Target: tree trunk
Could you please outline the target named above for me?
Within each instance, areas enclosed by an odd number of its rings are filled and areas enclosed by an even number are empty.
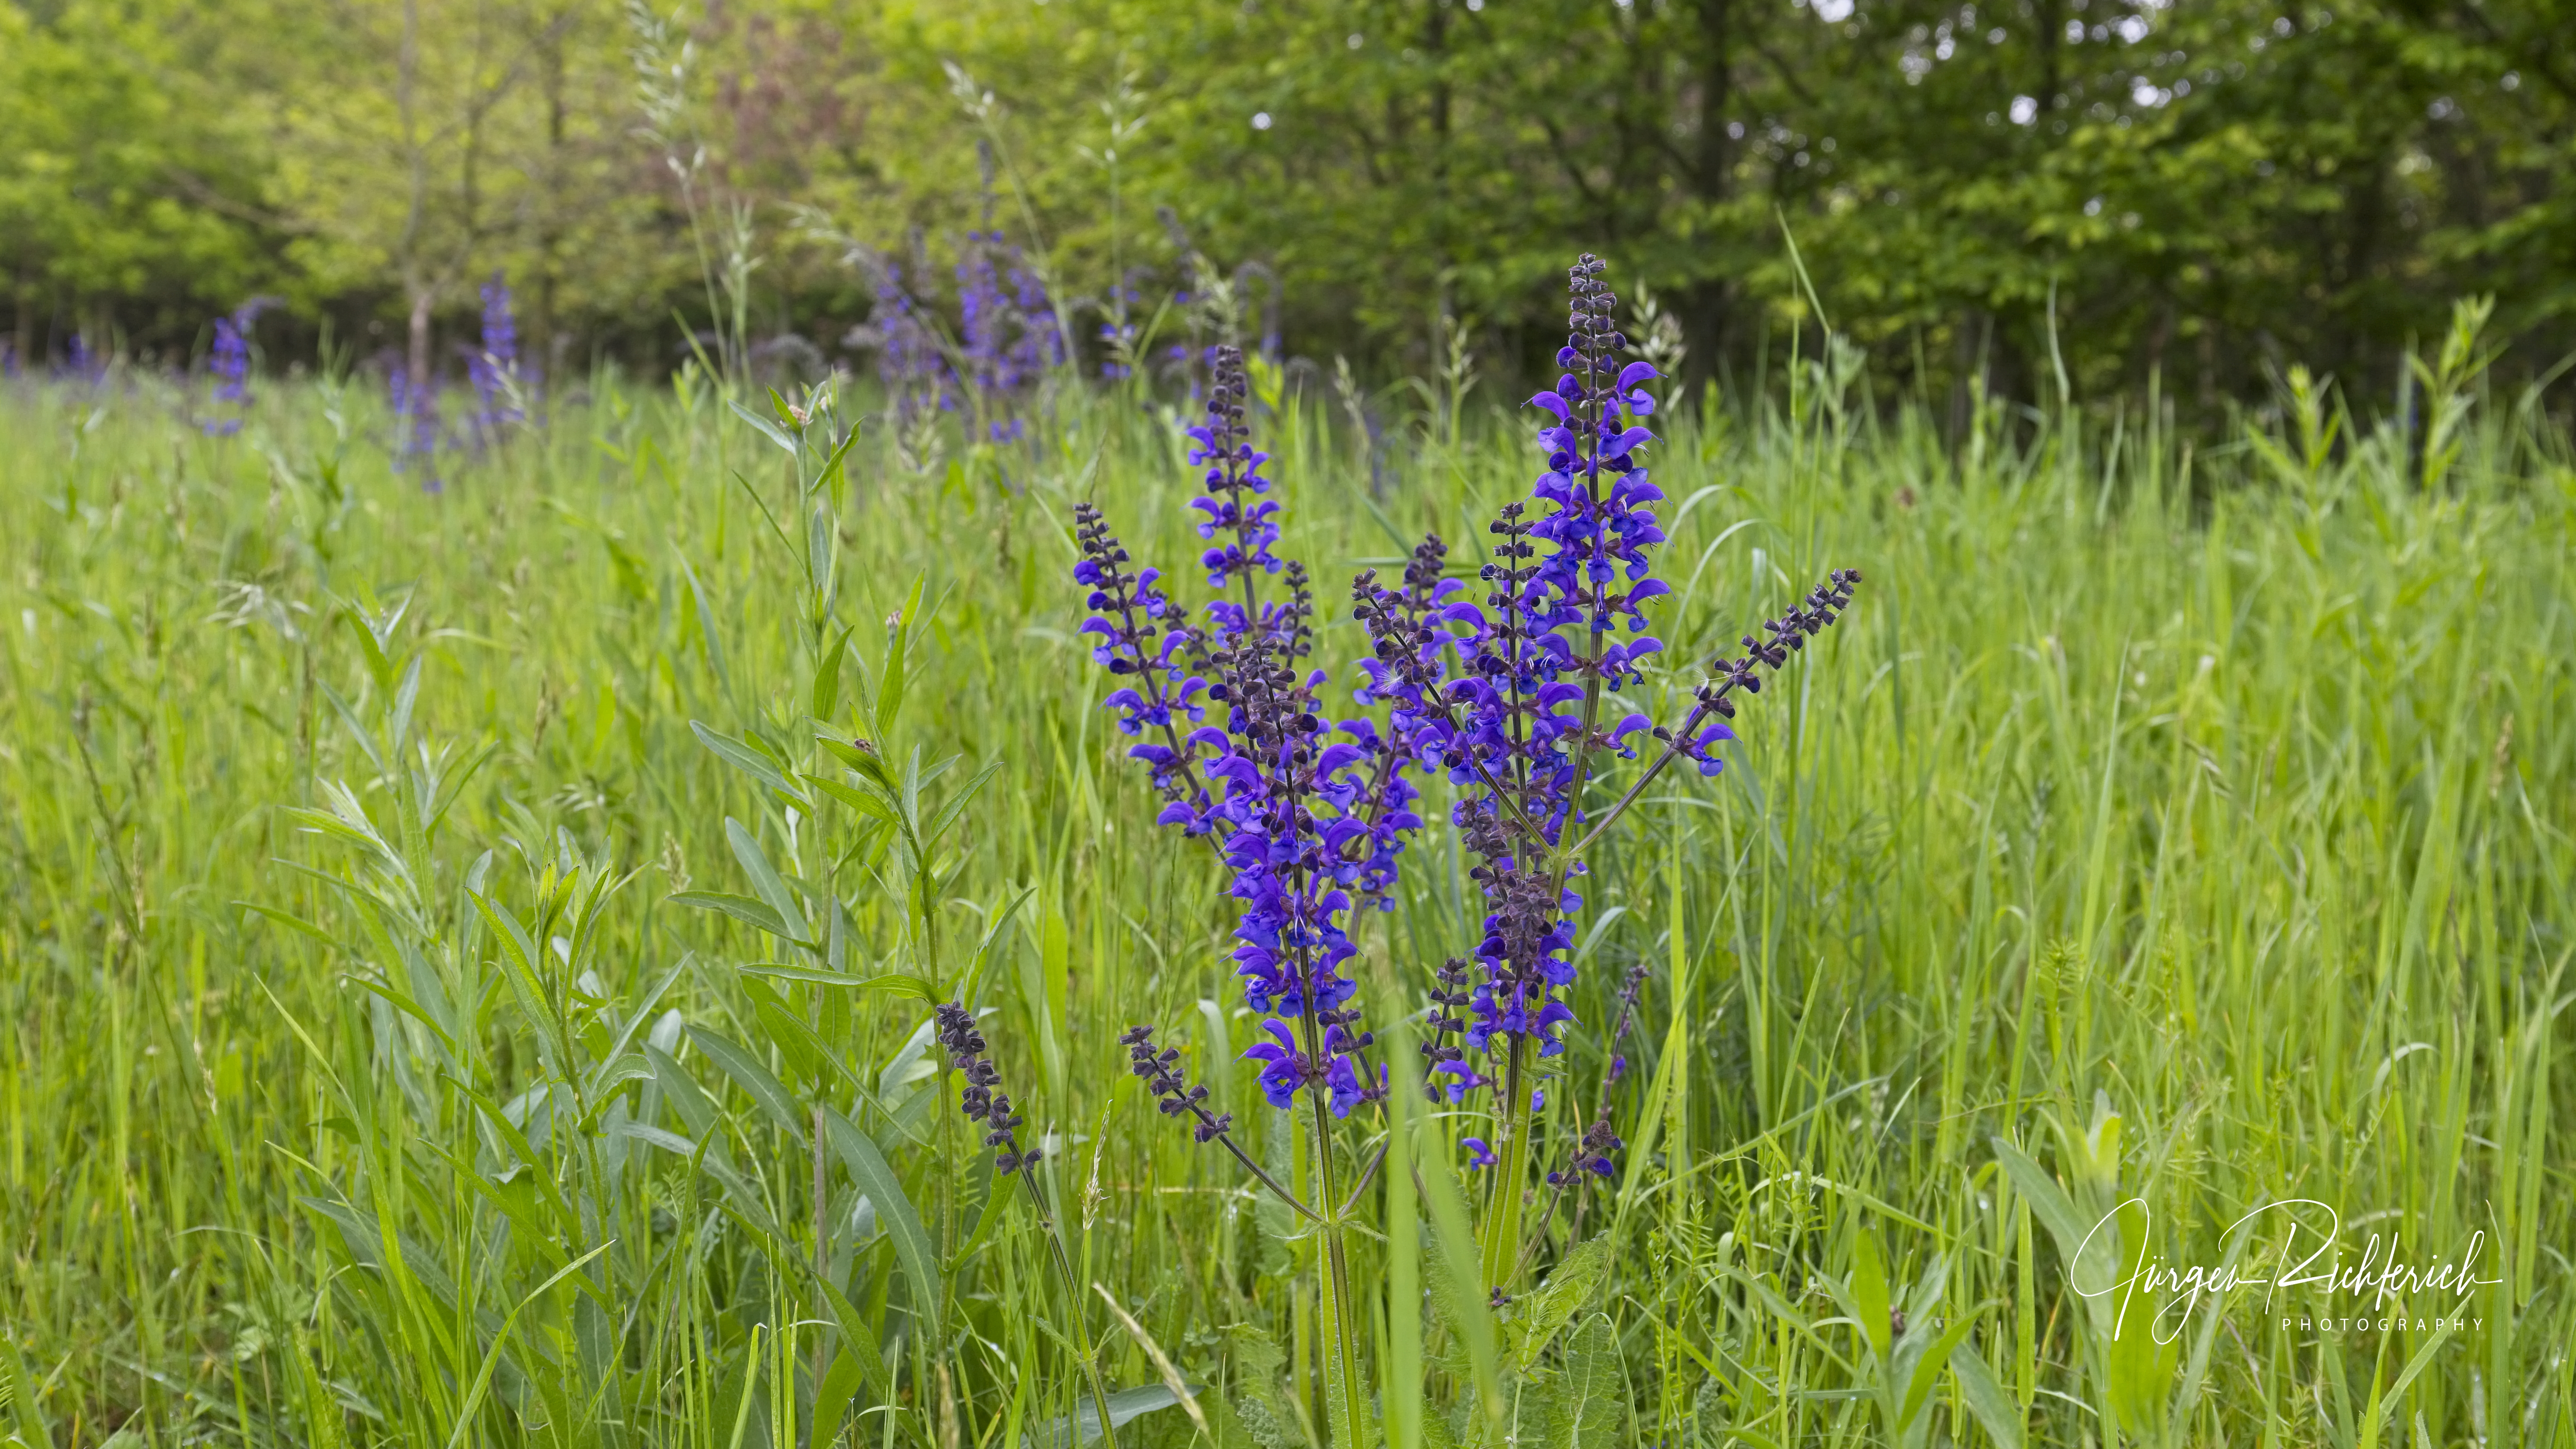
[[[549,375],[559,361],[557,312],[562,234],[562,199],[570,187],[566,141],[567,119],[563,34],[565,20],[560,15],[546,27],[541,53],[547,109],[547,171],[553,193],[542,202],[539,214],[536,302],[529,353]]]
[[[1710,205],[1722,202],[1732,195],[1736,145],[1728,129],[1732,89],[1733,0],[1697,0],[1700,59],[1697,116],[1698,144],[1690,181],[1699,200]],[[1678,309],[1689,351],[1684,370],[1684,390],[1696,392],[1717,373],[1729,336],[1735,286],[1731,278],[1713,277],[1693,282]]]
[[[414,286],[409,316],[407,362],[409,386],[416,396],[432,386],[431,360],[431,314],[436,298],[434,289]]]

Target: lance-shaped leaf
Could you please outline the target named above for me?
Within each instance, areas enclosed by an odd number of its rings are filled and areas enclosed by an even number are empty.
[[[750,744],[718,732],[693,719],[689,727],[704,746],[727,764],[801,808],[810,810],[810,805],[803,791],[791,783],[778,761]]]
[[[802,1135],[805,1127],[793,1097],[764,1064],[722,1034],[693,1025],[687,1029],[691,1040],[756,1102],[771,1119],[792,1136]]]
[[[818,985],[868,991],[883,991],[935,1002],[938,998],[931,984],[919,976],[910,973],[891,971],[864,976],[765,962],[743,964],[739,969],[744,974]]]
[[[695,908],[719,911],[793,945],[811,948],[813,943],[805,940],[766,902],[743,896],[722,892],[686,891],[667,897],[672,903]]]
[[[758,894],[784,921],[797,928],[794,939],[812,950],[801,903],[769,860],[757,838],[738,821],[729,816],[725,819],[727,840],[738,862],[750,877]]]
[[[929,1342],[943,1342],[939,1330],[944,1302],[944,1287],[932,1243],[893,1169],[873,1142],[842,1115],[827,1107],[822,1110],[828,1139],[849,1170],[858,1188],[870,1198],[891,1240],[897,1261],[914,1286],[914,1301],[928,1317],[932,1329]]]

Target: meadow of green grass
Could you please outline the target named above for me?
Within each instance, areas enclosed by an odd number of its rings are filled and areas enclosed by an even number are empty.
[[[606,379],[430,493],[388,471],[377,404],[315,383],[271,388],[241,437],[201,437],[150,381],[0,392],[0,1444],[982,1445],[1064,1442],[1086,1340],[1133,1404],[1174,1375],[1211,1390],[1128,1421],[1121,1444],[1318,1444],[1312,1242],[1153,1111],[1114,1038],[1133,1021],[1161,1025],[1284,1173],[1293,1135],[1226,1062],[1251,1036],[1222,951],[1228,905],[1205,856],[1160,830],[1073,632],[1071,503],[1096,496],[1141,557],[1194,557],[1179,443],[1135,395],[1057,389],[1022,445],[911,468],[869,427],[812,535],[782,456],[711,390]],[[1747,708],[1724,776],[1670,785],[1594,858],[1579,1014],[1597,1024],[1628,966],[1652,967],[1620,1125],[1632,1151],[1584,1210],[1607,1271],[1515,1310],[1497,1350],[1502,1419],[1482,1419],[1455,1311],[1433,1314],[1411,1364],[1408,1240],[1358,1243],[1382,1395],[1429,1394],[1424,1443],[2576,1444],[2571,925],[2576,925],[2576,467],[2528,402],[2436,386],[2429,448],[2294,402],[2234,439],[2185,438],[2159,408],[2042,417],[1992,404],[1953,450],[1908,409],[1877,417],[1819,369],[1792,396],[1668,417],[1663,691],[1838,565],[1867,575],[1856,609]],[[1286,491],[1288,551],[1315,564],[1334,658],[1361,651],[1338,584],[1431,528],[1465,541],[1533,472],[1526,444],[1472,400],[1379,477],[1322,405],[1259,416]],[[1043,1180],[1086,1300],[1069,1306],[1033,1208],[995,1183],[919,1048],[926,1001],[743,969],[788,958],[746,921],[668,898],[728,892],[807,926],[828,970],[972,992],[1015,1099],[1053,1146]],[[2344,1260],[2473,1261],[2474,1286],[2386,1305],[2323,1285],[2239,1291],[2141,1332],[2167,1293],[2089,1294],[2144,1260],[2281,1272],[2288,1213],[2226,1236],[2241,1214],[2292,1198],[2341,1215]],[[1432,836],[1364,947],[1372,993],[1409,1005],[1473,922],[1459,858]],[[867,736],[903,807],[868,813],[790,775],[854,778],[816,742]],[[822,618],[808,563],[838,570]]]

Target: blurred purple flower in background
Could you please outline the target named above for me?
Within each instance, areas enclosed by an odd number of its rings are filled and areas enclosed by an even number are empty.
[[[111,362],[109,357],[95,352],[89,347],[83,334],[75,331],[69,339],[65,359],[53,368],[56,377],[80,381],[94,387],[103,385]]]
[[[1019,247],[1008,244],[1000,230],[967,233],[966,247],[956,267],[960,319],[958,372],[964,384],[964,394],[950,393],[945,406],[970,408],[982,433],[989,441],[1015,441],[1024,435],[1018,404],[1047,371],[1064,363],[1066,351],[1060,327],[1042,281]]]
[[[501,271],[496,270],[480,292],[482,302],[480,348],[468,354],[468,377],[477,401],[474,425],[476,440],[488,442],[506,425],[524,419],[520,399],[523,395],[512,294]]]
[[[231,414],[209,417],[199,425],[208,436],[230,436],[241,430],[249,408],[250,336],[257,317],[275,304],[274,299],[254,296],[228,315],[216,318],[213,325],[214,337],[207,367],[216,380],[211,399],[217,408],[231,408]]]
[[[870,327],[859,334],[874,346],[878,374],[898,417],[908,420],[930,406],[944,406],[949,372],[938,338],[913,296],[904,287],[901,267],[886,261],[876,268],[875,309]]]

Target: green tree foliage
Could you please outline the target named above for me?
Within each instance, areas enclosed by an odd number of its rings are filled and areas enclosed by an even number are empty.
[[[2051,392],[2050,312],[2078,395],[2161,377],[2184,397],[2244,395],[2292,356],[2386,391],[2410,337],[2433,333],[2454,296],[2487,293],[2535,366],[2565,350],[2576,302],[2576,77],[2552,0],[2355,0],[2350,4],[2145,0],[953,0],[780,0],[679,10],[639,77],[638,19],[603,0],[230,0],[158,15],[159,0],[0,1],[0,225],[23,318],[113,306],[133,326],[186,305],[208,311],[259,285],[398,336],[411,317],[463,321],[478,278],[499,266],[538,291],[536,332],[668,357],[674,306],[700,327],[731,308],[705,279],[740,250],[751,332],[803,331],[828,345],[868,310],[866,277],[845,265],[851,240],[938,277],[968,230],[998,226],[1048,259],[1059,293],[1104,300],[1118,275],[1156,296],[1186,282],[1188,253],[1273,271],[1291,351],[1431,363],[1449,315],[1518,365],[1540,365],[1562,258],[1588,246],[1661,295],[1702,375],[1757,366],[1766,340],[1819,303],[1903,385]]]
[[[7,286],[15,314],[8,320],[19,355],[33,355],[51,332],[65,335],[115,314],[130,325],[157,323],[193,336],[204,297],[237,298],[267,276],[264,260],[280,227],[251,203],[267,160],[256,136],[241,125],[222,86],[188,63],[200,38],[188,6],[167,0],[105,5],[76,0],[41,22],[21,6],[0,3],[0,285]]]

